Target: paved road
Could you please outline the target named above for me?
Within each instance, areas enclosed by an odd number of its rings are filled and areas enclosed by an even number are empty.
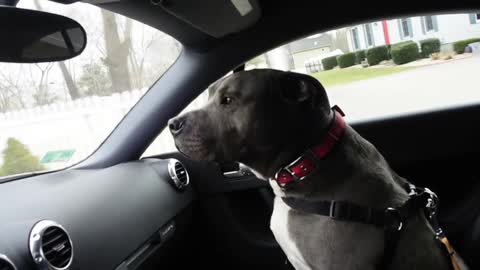
[[[395,74],[333,87],[327,89],[332,105],[337,104],[346,112],[348,121],[359,121],[381,117],[442,108],[465,104],[480,103],[480,55],[468,58],[455,60],[437,65],[426,66]]]

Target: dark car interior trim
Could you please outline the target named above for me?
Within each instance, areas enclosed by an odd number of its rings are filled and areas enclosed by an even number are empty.
[[[0,183],[0,253],[7,255],[20,269],[36,269],[28,249],[28,236],[34,224],[43,219],[52,220],[65,227],[71,237],[75,252],[72,269],[150,269],[171,268],[184,269],[193,263],[199,268],[218,269],[289,269],[284,256],[269,229],[273,195],[266,182],[247,174],[236,177],[226,177],[222,168],[231,167],[220,164],[194,162],[177,153],[170,153],[138,160],[144,151],[163,129],[170,118],[178,113],[214,81],[253,57],[287,42],[315,33],[355,23],[414,14],[457,12],[478,9],[478,3],[472,1],[436,3],[434,7],[425,8],[412,1],[404,2],[402,6],[392,5],[369,7],[363,3],[354,3],[340,14],[323,7],[315,8],[311,1],[291,1],[280,4],[275,1],[259,1],[263,14],[253,27],[216,39],[208,33],[207,26],[195,27],[146,0],[105,3],[99,6],[144,22],[171,35],[182,43],[184,48],[178,60],[152,87],[124,118],[96,152],[83,162],[69,169],[8,182]],[[478,163],[480,128],[480,104],[352,124],[360,133],[377,146],[397,172],[421,186],[429,186],[439,195],[442,202],[440,216],[452,241],[473,269],[480,267],[476,252],[480,246],[480,195]],[[190,174],[191,184],[181,191],[175,188],[168,173],[168,158],[176,158],[184,164]]]
[[[90,170],[69,170],[53,174],[23,179],[2,184],[0,190],[0,198],[10,203],[0,205],[3,220],[10,222],[0,224],[0,248],[6,252],[10,251],[9,256],[19,269],[34,269],[33,260],[30,256],[27,242],[30,231],[38,221],[46,219],[52,220],[63,226],[71,237],[75,252],[74,265],[81,269],[112,269],[132,255],[137,248],[149,242],[159,246],[171,237],[164,238],[164,226],[172,222],[176,224],[176,218],[189,208],[195,199],[195,192],[190,188],[180,191],[176,190],[169,180],[167,169],[168,160],[151,159],[121,164],[106,169]],[[176,230],[180,235],[182,230],[176,226]],[[27,198],[18,194],[28,194]],[[90,198],[86,202],[83,198]]]

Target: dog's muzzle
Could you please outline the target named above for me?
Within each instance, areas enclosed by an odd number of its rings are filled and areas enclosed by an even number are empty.
[[[181,133],[185,126],[186,120],[186,118],[181,116],[182,117],[177,117],[173,118],[168,121],[168,126],[172,135],[175,136],[179,135]]]

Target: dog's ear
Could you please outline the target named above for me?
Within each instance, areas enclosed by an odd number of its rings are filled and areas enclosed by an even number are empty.
[[[330,108],[329,102],[324,88],[319,81],[314,78],[310,76],[298,73],[289,72],[285,72],[280,81],[280,92],[282,99],[286,102],[290,104],[296,104],[307,105],[314,109],[322,109],[326,108],[328,111]]]

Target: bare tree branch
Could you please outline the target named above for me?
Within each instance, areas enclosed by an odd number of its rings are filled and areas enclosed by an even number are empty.
[[[113,92],[120,92],[127,91],[132,89],[130,72],[128,66],[128,61],[131,50],[131,20],[127,20],[127,22],[124,34],[124,39],[122,42],[120,39],[117,20],[114,14],[105,10],[101,11],[104,28],[104,36],[106,52],[106,57],[102,60],[107,67],[112,85]]]
[[[51,63],[41,64],[36,63],[31,65],[29,70],[31,75],[30,79],[31,83],[35,90],[35,92],[33,95],[35,105],[39,106],[46,105],[53,103],[57,99],[56,95],[50,92],[49,85],[49,73],[55,63],[49,62]],[[38,81],[35,77],[31,67],[36,67],[39,72],[40,78]]]
[[[4,99],[3,101],[5,110],[9,110],[20,109],[26,108],[26,105],[23,99],[23,92],[24,94],[23,87],[19,84],[20,82],[21,74],[23,74],[23,65],[19,65],[18,73],[12,75],[14,69],[8,69],[8,76],[4,73],[4,69],[0,69],[1,85]]]
[[[72,76],[70,71],[62,60],[58,64],[62,74],[69,93],[71,99],[77,99],[81,97],[79,90]],[[34,0],[34,4],[37,10],[43,10],[43,8],[40,4],[39,0]]]

